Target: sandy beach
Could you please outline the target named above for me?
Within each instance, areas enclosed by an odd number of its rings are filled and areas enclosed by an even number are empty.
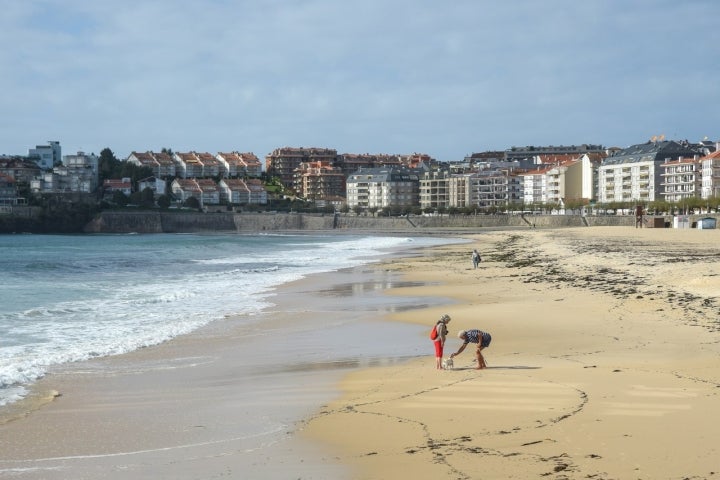
[[[390,314],[393,321],[424,324],[427,331],[443,312],[452,315],[446,357],[461,345],[455,334],[460,329],[478,328],[492,333],[493,341],[484,354],[489,368],[476,371],[472,347],[455,358],[455,370],[436,371],[428,333],[424,330],[416,339],[427,351],[426,357],[391,367],[369,369],[351,373],[342,381],[343,396],[320,409],[302,428],[301,436],[323,444],[358,479],[409,478],[423,479],[536,478],[573,479],[703,479],[720,477],[720,429],[718,425],[720,398],[720,334],[717,297],[720,292],[720,230],[641,229],[612,227],[494,232],[474,236],[470,245],[435,247],[422,258],[390,260],[383,267],[426,286],[391,289],[390,294],[400,298],[407,295],[452,298],[455,304]],[[475,246],[484,257],[479,269],[472,269],[470,253]]]
[[[470,243],[440,246],[355,269],[316,276],[283,287],[276,306],[250,327],[231,318],[165,344],[124,355],[68,366],[44,377],[17,415],[0,418],[0,478],[24,479],[199,479],[222,478],[293,479],[477,479],[481,478],[626,479],[703,479],[720,477],[718,410],[720,403],[720,336],[717,296],[720,291],[720,231],[595,227],[578,229],[490,231],[466,236]],[[492,333],[493,341],[484,354],[489,368],[476,371],[472,347],[456,357],[454,370],[436,371],[429,329],[444,312],[452,316],[446,356],[461,345],[455,334],[460,329],[478,328]],[[257,421],[270,428],[261,437],[245,435]],[[476,247],[484,257],[479,269],[473,269],[470,253]]]

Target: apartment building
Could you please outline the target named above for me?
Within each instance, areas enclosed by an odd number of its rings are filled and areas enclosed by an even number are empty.
[[[682,145],[673,141],[658,141],[635,145],[619,151],[603,160],[598,169],[598,201],[602,203],[639,201],[644,202],[650,202],[659,199],[662,180],[662,170],[659,165],[670,159],[693,157],[696,152],[687,145]]]
[[[691,158],[682,158],[675,160],[667,160],[663,163],[659,165],[661,173],[660,194],[660,198],[670,202],[678,202],[688,198],[700,197],[702,188],[702,173],[701,162],[695,157]]]
[[[398,155],[384,154],[356,154],[346,153],[338,155],[336,165],[340,168],[343,174],[347,177],[361,169],[368,169],[384,167],[401,167],[403,164],[401,159]]]
[[[548,202],[548,178],[547,173],[554,167],[549,166],[540,166],[537,168],[523,172],[519,172],[517,175],[521,182],[522,194],[522,201],[524,205],[533,205],[544,204]]]
[[[520,204],[523,200],[523,188],[522,179],[515,173],[510,170],[491,170],[478,172],[474,179],[476,183],[477,195],[477,206],[481,208],[502,208],[512,204]]]
[[[567,201],[581,201],[584,203],[589,203],[596,200],[597,195],[598,169],[601,164],[603,159],[607,157],[607,153],[587,153],[582,155],[573,163],[568,166],[565,172],[565,195],[564,199]]]
[[[571,155],[577,158],[582,155],[592,153],[604,153],[605,149],[602,145],[582,144],[583,145],[559,146],[536,146],[514,147],[504,151],[504,161],[522,161],[527,159],[534,158],[540,155]]]
[[[473,188],[474,183],[473,182],[474,175],[469,173],[465,173],[461,174],[453,174],[449,176],[447,180],[448,188],[448,197],[449,207],[464,208],[473,206],[477,206],[477,188]]]
[[[451,202],[450,197],[450,184],[449,180],[450,176],[449,172],[445,170],[435,170],[423,172],[419,178],[419,194],[420,208],[424,210],[428,209],[447,208],[458,202]]]
[[[92,193],[96,191],[99,182],[98,157],[93,154],[88,155],[83,152],[79,152],[75,155],[64,155],[62,164],[56,166],[50,171],[43,172],[40,176],[34,178],[30,183],[31,190],[36,193],[62,193],[69,192]]]
[[[419,205],[419,177],[417,173],[405,168],[377,168],[373,169],[362,170],[350,175],[347,180],[347,205],[351,208],[358,207],[364,209],[375,208],[379,209],[392,208],[407,208]]]
[[[327,162],[321,161],[314,162],[304,162],[296,169],[294,178],[293,189],[300,197],[311,200],[325,200],[345,196],[346,188],[346,178],[340,169],[333,166]]]
[[[28,149],[28,158],[36,162],[39,167],[46,170],[52,169],[56,165],[60,165],[62,158],[62,150],[59,141],[50,141],[45,145],[39,145],[32,149]]]
[[[310,148],[284,147],[275,150],[266,156],[266,171],[268,175],[278,177],[283,185],[287,188],[294,188],[295,170],[304,162],[324,162],[330,165],[335,165],[338,155],[335,149],[318,148],[312,147]]]
[[[707,199],[711,197],[720,197],[720,148],[717,148],[715,151],[701,158],[700,157],[701,171],[701,196],[703,199]]]

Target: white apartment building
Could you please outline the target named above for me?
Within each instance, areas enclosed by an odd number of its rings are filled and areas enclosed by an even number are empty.
[[[375,169],[362,169],[348,177],[346,185],[347,199],[347,205],[351,208],[359,207],[364,209],[373,208],[383,209],[396,207],[400,208],[411,207],[419,205],[419,175],[407,169],[395,168],[377,168]]]
[[[600,203],[623,202],[650,202],[658,200],[662,181],[660,165],[668,159],[691,157],[696,153],[686,146],[673,141],[658,141],[635,145],[619,151],[613,155],[604,159],[598,169],[598,193],[597,198]]]
[[[688,198],[700,197],[702,185],[701,172],[701,165],[697,158],[684,158],[670,161],[660,164],[661,176],[661,188],[660,197],[669,202],[678,202]]]
[[[700,159],[701,167],[701,196],[703,199],[707,199],[711,197],[720,197],[720,148],[714,152]]]
[[[553,168],[548,166],[543,167],[528,171],[519,173],[518,178],[520,179],[522,191],[522,201],[524,205],[543,204],[548,203],[548,178],[547,173]]]
[[[660,169],[656,167],[656,163],[653,159],[631,163],[625,163],[601,166],[598,173],[599,177],[599,184],[598,201],[602,203],[639,201],[648,202],[656,200],[656,188],[660,183]]]

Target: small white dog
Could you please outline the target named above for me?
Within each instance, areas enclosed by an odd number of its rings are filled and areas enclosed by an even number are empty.
[[[442,360],[442,368],[447,370],[448,369],[452,369],[454,368],[453,359],[450,357],[449,357]]]

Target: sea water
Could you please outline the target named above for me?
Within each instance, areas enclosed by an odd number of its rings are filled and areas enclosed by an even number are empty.
[[[269,307],[273,287],[316,273],[334,271],[373,262],[393,250],[447,243],[448,239],[377,236],[314,235],[155,234],[151,235],[85,235],[81,236],[43,235],[0,235],[0,407],[25,397],[28,387],[54,366],[100,357],[120,354],[163,342],[230,315],[251,315]]]

